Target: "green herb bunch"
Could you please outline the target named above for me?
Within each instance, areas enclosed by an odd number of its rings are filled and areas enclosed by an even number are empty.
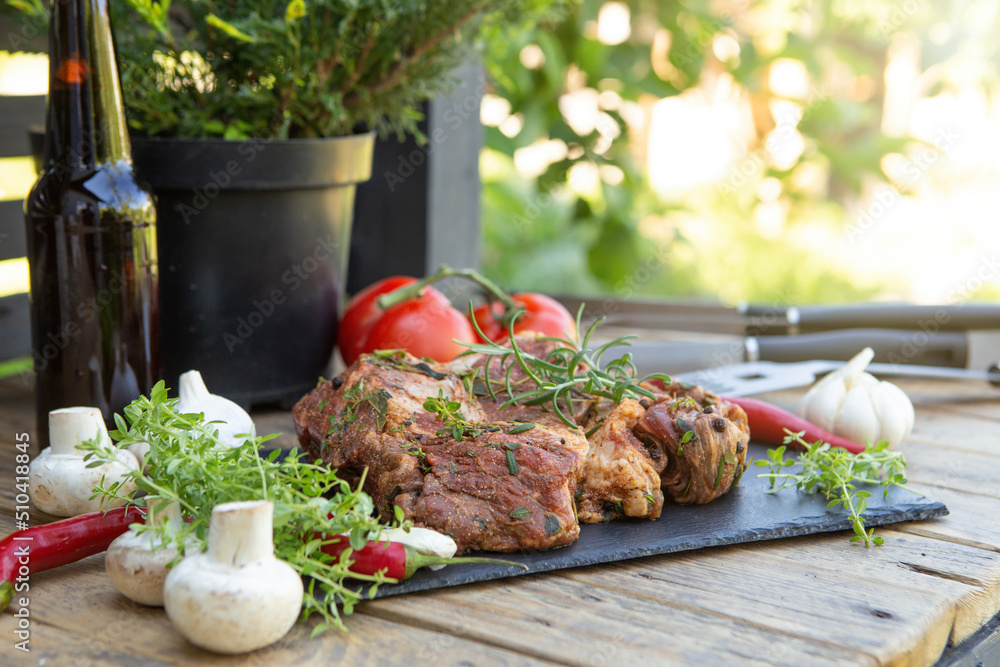
[[[527,23],[542,16],[553,0],[437,0],[428,3],[405,0],[238,0],[110,0],[122,84],[131,130],[145,136],[224,137],[228,139],[329,137],[349,134],[360,128],[413,133],[420,118],[419,104],[450,86],[449,71],[473,58],[477,43],[484,34]],[[30,14],[46,15],[48,9],[43,0],[6,0],[10,4]]]
[[[887,496],[891,486],[904,488],[907,481],[903,471],[907,463],[902,453],[889,450],[887,442],[869,443],[863,453],[855,454],[819,441],[810,444],[803,440],[804,432],[794,433],[786,429],[785,445],[768,451],[768,459],[755,461],[756,467],[767,467],[770,471],[757,476],[769,478],[771,486],[768,492],[775,493],[786,488],[795,488],[810,494],[822,492],[829,501],[827,509],[843,506],[849,513],[855,535],[851,538],[851,542],[862,541],[866,547],[883,544],[883,538],[874,534],[874,527],[866,530],[864,515],[871,492],[857,489],[857,484],[870,484],[884,487],[883,497]],[[794,459],[784,457],[787,444],[796,444],[806,449]],[[795,472],[782,472],[800,464],[802,470]]]
[[[193,544],[204,551],[213,506],[229,501],[268,500],[274,504],[275,557],[287,562],[302,575],[310,578],[304,600],[303,618],[317,612],[323,618],[316,631],[343,626],[338,605],[349,615],[360,594],[343,584],[348,575],[349,551],[338,558],[325,554],[320,547],[336,535],[348,535],[353,549],[361,549],[381,528],[374,515],[372,498],[359,489],[353,489],[327,467],[304,461],[297,452],[280,459],[277,450],[262,458],[258,448],[271,437],[255,437],[236,448],[227,448],[217,440],[215,428],[198,414],[180,414],[161,380],[152,390],[149,398],[140,397],[115,416],[117,428],[110,434],[120,448],[144,441],[150,446],[142,469],[130,472],[140,492],[179,503],[184,516],[190,519],[178,533],[169,536],[161,526],[161,539],[176,544],[181,554]],[[106,441],[81,444],[92,467],[114,459],[114,446]],[[99,487],[94,495],[121,499],[119,483]],[[351,574],[351,578],[372,581],[371,595],[386,577]],[[157,530],[149,526],[139,526],[138,531]]]

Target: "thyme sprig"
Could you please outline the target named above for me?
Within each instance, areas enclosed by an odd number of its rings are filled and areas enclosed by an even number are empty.
[[[888,442],[869,443],[863,453],[853,454],[841,448],[835,448],[824,442],[807,443],[803,438],[804,432],[794,433],[786,429],[785,445],[769,450],[767,460],[756,460],[755,466],[769,468],[768,472],[757,476],[770,479],[770,487],[766,492],[775,493],[786,488],[795,488],[810,494],[822,492],[828,500],[827,510],[842,505],[850,516],[854,533],[850,542],[863,541],[866,547],[884,544],[883,538],[874,534],[874,527],[866,530],[864,515],[871,492],[857,489],[857,484],[876,484],[884,487],[883,498],[887,497],[890,488],[895,486],[908,490],[904,473],[906,462],[902,453],[888,450]],[[806,449],[794,459],[784,457],[788,444],[798,444]],[[796,465],[801,465],[801,472],[781,472]]]
[[[149,398],[140,397],[124,409],[124,415],[115,415],[117,429],[110,433],[119,448],[143,441],[151,445],[142,469],[129,472],[140,492],[179,503],[183,513],[189,519],[177,534],[167,535],[166,527],[138,526],[137,531],[160,530],[163,540],[176,544],[181,554],[192,547],[204,550],[213,506],[230,501],[266,499],[274,503],[275,555],[311,579],[303,604],[303,617],[317,612],[322,619],[315,632],[332,627],[344,628],[341,615],[351,613],[361,593],[343,584],[348,577],[371,581],[370,596],[387,577],[380,575],[370,577],[348,572],[349,560],[325,554],[321,549],[325,539],[318,536],[348,535],[352,548],[359,549],[379,532],[380,526],[373,514],[373,500],[361,490],[363,479],[355,489],[325,466],[304,460],[300,453],[290,453],[280,461],[277,449],[264,457],[258,449],[273,436],[248,438],[243,445],[231,449],[219,443],[214,426],[199,414],[183,414],[177,410],[177,398],[170,399],[162,380],[151,390]],[[81,444],[92,467],[115,458],[116,447],[106,440]],[[136,503],[136,494],[122,495],[120,484],[99,485],[94,494],[106,499],[123,498]]]
[[[450,435],[454,440],[459,441],[466,439],[472,439],[481,433],[482,429],[476,427],[473,423],[469,422],[461,411],[462,404],[445,396],[443,390],[439,388],[438,397],[427,397],[423,405],[424,409],[433,414],[444,424],[445,428],[436,432],[438,436]]]
[[[502,380],[492,379],[487,371],[484,381],[491,398],[500,400],[493,385],[498,385],[506,397],[500,409],[515,405],[549,405],[554,413],[570,428],[579,427],[563,410],[565,405],[572,415],[574,398],[600,397],[620,403],[625,397],[655,399],[653,392],[640,385],[647,380],[660,379],[667,383],[672,382],[668,376],[660,373],[639,377],[630,352],[605,364],[602,359],[612,348],[629,345],[634,335],[621,336],[593,348],[589,347],[593,334],[605,318],[601,317],[592,323],[583,336],[579,335],[583,310],[582,305],[576,316],[576,336],[572,339],[556,337],[543,337],[538,340],[554,342],[558,345],[541,359],[521,349],[514,334],[514,324],[523,311],[519,311],[509,322],[509,338],[505,345],[492,341],[482,344],[456,341],[469,348],[465,354],[481,353],[488,356],[487,369],[495,356],[505,371]],[[519,381],[511,376],[514,368],[521,368],[527,376]],[[473,317],[469,317],[482,340],[488,340]]]

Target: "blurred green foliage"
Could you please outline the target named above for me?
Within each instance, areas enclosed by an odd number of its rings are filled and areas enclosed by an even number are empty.
[[[935,68],[934,84],[923,95],[937,94],[959,76],[976,86],[995,87],[998,48],[996,3],[869,0],[711,2],[704,0],[629,0],[630,34],[622,43],[608,44],[597,39],[602,0],[581,0],[535,30],[496,43],[487,60],[495,94],[509,103],[514,125],[489,127],[481,165],[484,183],[484,271],[510,287],[558,292],[713,296],[731,303],[743,299],[762,301],[832,302],[864,299],[893,287],[857,276],[829,261],[818,238],[845,233],[850,211],[874,180],[886,180],[880,164],[887,153],[906,153],[916,140],[883,132],[886,68],[891,52],[909,39],[919,42],[921,72]],[[745,155],[721,181],[692,187],[675,196],[659,195],[650,182],[644,134],[623,119],[625,107],[643,110],[647,126],[656,100],[684,94],[722,76],[735,80],[751,120]],[[601,106],[597,128],[584,133],[574,130],[560,109],[560,98],[582,89],[613,92],[623,103]],[[515,168],[515,152],[543,140],[564,141],[566,152],[537,177]],[[774,90],[768,75],[778,60],[799,62],[808,76],[808,94],[785,97]],[[802,152],[789,165],[766,159],[768,140],[794,128],[802,137]],[[755,223],[755,210],[767,203],[783,208],[783,227],[773,234]],[[783,127],[775,120],[774,103],[793,101],[802,118]],[[778,200],[759,191],[764,179],[781,184]],[[572,183],[577,172],[590,175],[591,188]],[[679,154],[674,158],[682,163],[695,156]]]
[[[131,130],[137,135],[167,137],[205,137],[241,140],[250,137],[286,139],[341,136],[366,128],[400,135],[417,132],[421,103],[450,87],[449,72],[473,56],[483,34],[530,22],[549,7],[551,0],[437,0],[428,3],[405,0],[235,0],[110,0],[122,87]],[[5,4],[24,14],[36,26],[46,26],[50,9],[49,0],[6,0]],[[12,32],[8,41],[17,49],[20,38]]]

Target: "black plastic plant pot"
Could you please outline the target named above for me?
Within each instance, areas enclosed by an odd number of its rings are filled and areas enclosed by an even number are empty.
[[[327,372],[336,341],[339,307],[344,291],[356,184],[370,178],[374,133],[337,138],[294,140],[133,139],[133,155],[137,174],[149,183],[157,198],[162,369],[168,387],[176,389],[179,374],[194,368],[201,372],[210,390],[246,406],[272,402],[288,405],[316,386],[317,378]]]

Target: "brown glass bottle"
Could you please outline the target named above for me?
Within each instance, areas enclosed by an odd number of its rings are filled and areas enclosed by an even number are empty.
[[[113,425],[113,415],[141,394],[147,394],[159,376],[158,299],[155,211],[151,194],[137,183],[132,171],[131,155],[106,0],[59,0],[53,3],[50,30],[50,79],[43,169],[26,200],[25,211],[31,298],[32,344],[36,385],[38,440],[43,447],[48,445],[48,411],[76,405],[99,407],[108,423]]]

